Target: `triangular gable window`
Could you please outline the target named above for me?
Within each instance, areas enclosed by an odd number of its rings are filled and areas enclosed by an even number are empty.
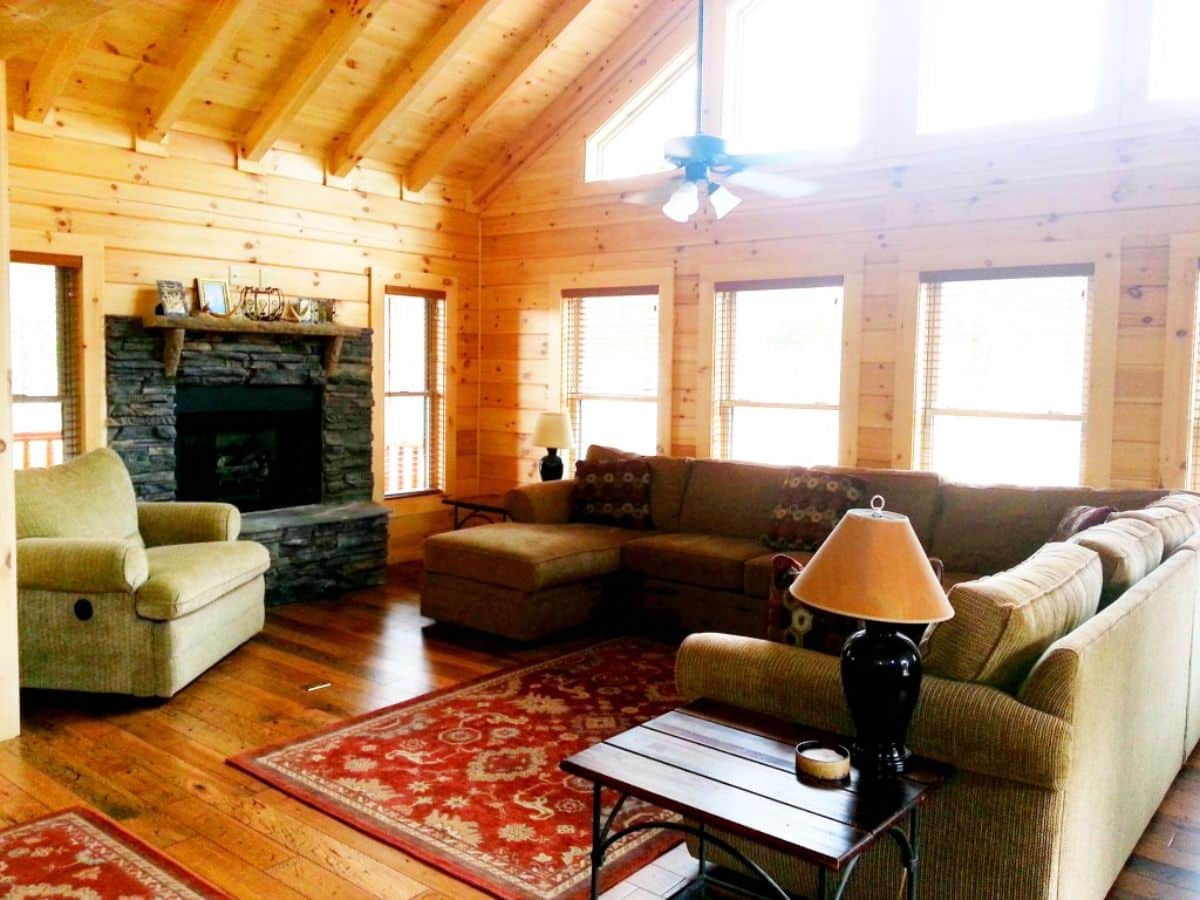
[[[672,62],[620,109],[586,141],[586,181],[598,181],[623,178],[668,170],[672,167],[663,158],[664,145],[669,139],[693,133],[694,129],[694,108],[697,71],[694,47]]]

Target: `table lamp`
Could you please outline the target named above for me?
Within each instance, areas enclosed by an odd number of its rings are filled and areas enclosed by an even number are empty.
[[[907,517],[884,511],[883,497],[872,497],[871,508],[849,510],[794,581],[789,592],[809,607],[864,621],[865,627],[851,635],[843,646],[840,665],[843,688],[856,732],[852,755],[863,777],[883,777],[903,772],[908,755],[906,736],[919,693],[922,670],[920,653],[914,641],[899,630],[896,625],[936,623],[953,617],[953,610]]]
[[[562,478],[564,469],[563,460],[556,454],[559,448],[569,449],[573,447],[572,425],[569,415],[564,412],[541,412],[536,422],[532,441],[533,445],[545,448],[548,452],[540,461],[540,476],[543,481],[558,480]]]

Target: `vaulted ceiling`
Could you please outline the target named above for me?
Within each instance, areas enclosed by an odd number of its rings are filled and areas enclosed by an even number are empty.
[[[56,113],[86,114],[126,126],[146,152],[169,152],[171,131],[190,132],[234,142],[242,159],[257,163],[274,147],[322,157],[331,176],[344,176],[357,164],[402,169],[407,187],[418,191],[434,177],[462,181],[485,193],[495,188],[499,163],[520,164],[513,155],[530,152],[530,136],[553,131],[557,118],[598,88],[620,63],[612,54],[628,57],[694,6],[691,0],[43,0],[0,1],[0,57],[8,57],[14,114],[37,125],[54,125]]]

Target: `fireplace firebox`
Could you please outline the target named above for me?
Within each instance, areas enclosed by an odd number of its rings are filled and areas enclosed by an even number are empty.
[[[176,389],[176,471],[178,500],[217,500],[232,503],[245,512],[320,503],[322,496],[322,388],[315,386],[178,385]]]

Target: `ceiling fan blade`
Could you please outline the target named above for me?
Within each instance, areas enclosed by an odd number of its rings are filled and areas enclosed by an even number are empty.
[[[726,181],[746,189],[786,199],[798,199],[818,193],[822,188],[819,183],[756,169],[749,168],[736,170],[725,176]]]
[[[637,205],[655,206],[660,207],[670,199],[684,179],[682,175],[670,179],[662,184],[648,190],[624,192],[619,196],[622,202]]]

